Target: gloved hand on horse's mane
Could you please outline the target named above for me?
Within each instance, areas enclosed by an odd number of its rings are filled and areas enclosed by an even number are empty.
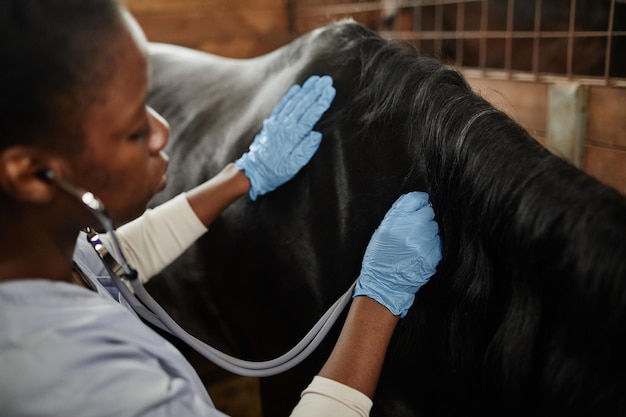
[[[442,255],[438,225],[434,218],[434,212],[429,203],[429,194],[422,192],[411,192],[400,197],[391,207],[374,233],[366,249],[353,297],[364,295],[374,299],[386,307],[395,315],[405,316],[413,303],[416,293],[429,279],[435,272]]]
[[[321,133],[312,130],[315,124],[329,107],[335,95],[335,90],[332,84],[332,78],[328,76],[311,76],[302,86],[296,85],[292,86],[274,109],[269,118],[265,119],[262,130],[255,138],[248,151],[241,156],[236,162],[237,167],[245,173],[251,184],[248,196],[255,201],[257,197],[273,190],[291,179],[303,166],[307,164],[319,147],[322,137]]]

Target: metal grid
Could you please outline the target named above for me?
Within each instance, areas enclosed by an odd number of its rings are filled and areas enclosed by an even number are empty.
[[[489,77],[535,81],[553,81],[559,79],[575,80],[583,84],[620,86],[626,88],[626,0],[385,0],[373,1],[319,0],[295,0],[294,9],[299,31],[346,17],[351,17],[387,37],[406,40],[415,44],[422,54],[436,57],[468,72],[479,71]]]

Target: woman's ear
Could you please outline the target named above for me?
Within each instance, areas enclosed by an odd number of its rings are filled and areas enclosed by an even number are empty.
[[[44,204],[50,202],[55,192],[55,187],[45,180],[41,173],[47,169],[51,169],[54,164],[53,159],[32,148],[23,146],[15,146],[4,149],[0,153],[0,188],[4,194],[19,202],[39,204]]]

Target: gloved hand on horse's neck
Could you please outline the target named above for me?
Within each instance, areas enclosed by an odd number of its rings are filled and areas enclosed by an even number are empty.
[[[322,137],[321,133],[312,130],[315,124],[329,107],[335,95],[335,90],[332,84],[332,78],[328,76],[312,76],[302,86],[294,85],[285,95],[277,105],[268,119],[264,121],[263,129],[255,138],[248,151],[241,156],[236,162],[237,167],[245,173],[251,184],[248,196],[255,201],[257,197],[273,190],[293,178],[302,167],[307,164],[319,147]]]
[[[400,197],[392,206],[371,238],[365,253],[360,274],[355,289],[353,297],[364,295],[372,298],[388,308],[393,314],[404,317],[413,303],[416,293],[433,275],[442,256],[438,225],[434,218],[434,212],[429,203],[429,194],[422,192],[411,192]]]

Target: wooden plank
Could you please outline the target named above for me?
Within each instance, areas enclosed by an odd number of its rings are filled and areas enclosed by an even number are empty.
[[[622,193],[626,195],[626,89],[612,87],[592,86],[589,90],[589,96],[587,120],[587,126],[584,169],[591,175]]]
[[[189,15],[176,13],[160,15],[141,15],[135,16],[150,41],[171,43],[196,48],[200,48],[208,43],[216,43],[220,42],[233,44],[234,42],[263,43],[276,36],[279,41],[269,41],[273,44],[284,41],[288,31],[288,27],[286,10],[279,11],[253,12],[245,10],[241,10],[234,12],[216,12],[211,14],[199,13]],[[227,56],[242,56],[230,52]]]
[[[547,96],[548,86],[542,83],[531,83],[518,81],[504,80],[497,80],[466,76],[468,82],[475,92],[476,92],[496,107],[506,113],[526,129],[534,138],[545,138],[546,133]]]
[[[585,149],[584,167],[585,171],[605,184],[614,188],[622,194],[626,195],[626,150],[608,148],[604,147],[587,145]]]
[[[546,146],[552,152],[568,160],[578,167],[582,168],[585,139],[588,102],[588,87],[577,83],[561,83],[549,85],[548,90],[548,104]]]
[[[304,14],[296,15],[295,22],[295,29],[298,34],[304,34],[304,33],[325,25],[345,19],[350,19],[354,20],[368,28],[375,30],[378,26],[379,16],[378,12],[364,11],[365,12],[340,14],[340,13],[321,15],[310,15]]]
[[[609,87],[591,86],[589,93],[589,102],[587,132],[587,140],[596,143],[604,144],[626,150],[626,88],[613,88]]]
[[[592,86],[589,91],[587,125],[583,161],[583,169],[597,179],[626,195],[626,89],[608,87]],[[472,88],[495,106],[505,112],[529,131],[545,147],[548,84],[503,80],[497,80],[475,77],[466,77]]]
[[[293,38],[287,34],[280,36],[264,37],[261,39],[254,39],[246,38],[226,40],[213,40],[209,39],[201,41],[198,45],[194,46],[194,48],[217,55],[234,58],[250,58],[265,54],[275,50],[289,42]]]
[[[135,15],[146,14],[180,13],[213,12],[245,9],[253,11],[266,11],[271,9],[278,10],[286,9],[287,4],[287,0],[231,0],[227,1],[219,0],[126,0],[125,3],[127,8]]]
[[[287,25],[286,12],[278,13],[274,11],[264,12],[240,11],[234,12],[217,12],[210,14],[199,13],[192,15],[171,14],[161,15],[138,15],[137,19],[148,35],[161,39],[170,39],[170,43],[186,42],[190,39],[194,40],[200,38],[224,39],[254,37],[287,32]]]

